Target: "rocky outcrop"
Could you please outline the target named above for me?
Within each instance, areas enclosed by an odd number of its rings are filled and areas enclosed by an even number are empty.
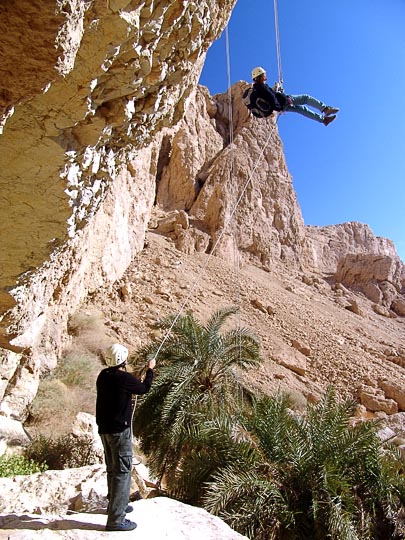
[[[335,277],[336,283],[341,283],[350,289],[361,292],[369,299],[376,304],[376,312],[390,317],[390,310],[401,317],[405,311],[405,266],[397,254],[394,243],[388,239],[380,237],[376,237],[368,225],[356,222],[351,222],[323,227],[305,226],[306,234],[302,260],[304,267],[310,270],[325,273]]]
[[[350,222],[341,224],[321,227],[308,225],[305,227],[306,235],[305,247],[303,257],[303,261],[306,267],[315,271],[330,274],[335,274],[339,261],[348,254],[372,254],[390,257],[397,260],[398,258],[394,244],[391,240],[380,237],[376,237],[369,226],[365,224],[357,222]]]
[[[236,246],[245,261],[253,260],[268,268],[281,261],[289,265],[299,265],[301,246],[305,233],[300,209],[286,164],[282,145],[275,122],[275,117],[260,121],[252,117],[247,117],[247,111],[242,103],[241,96],[247,84],[237,83],[232,89],[234,133],[233,142],[227,145],[221,155],[211,163],[207,171],[204,186],[190,212],[204,222],[211,234],[213,245],[217,244],[217,253],[227,258],[232,257]],[[219,117],[216,122],[221,124],[225,142],[229,139],[229,115],[224,94],[219,102]],[[242,205],[238,202],[243,199]]]
[[[195,201],[197,195],[206,179],[206,170],[208,166],[222,150],[225,144],[222,137],[216,128],[215,119],[217,115],[218,103],[210,95],[207,88],[200,86],[198,91],[189,104],[184,119],[176,133],[173,137],[166,136],[161,152],[161,160],[157,178],[157,202],[161,208],[167,211],[174,210],[184,210],[189,211]]]
[[[200,99],[201,105],[200,110],[191,109],[176,136],[177,144],[173,146],[173,152],[163,169],[156,198],[166,209],[187,209],[194,228],[210,236],[209,249],[226,258],[233,258],[236,248],[245,261],[253,261],[268,268],[281,262],[292,265],[299,265],[305,233],[301,213],[288,171],[275,117],[259,121],[250,115],[240,99],[247,83],[239,82],[231,87],[232,111],[232,131],[230,127],[229,94],[220,94],[211,99],[203,89]]]
[[[384,392],[381,388],[374,388],[367,385],[363,385],[359,392],[359,396],[361,404],[365,406],[367,410],[374,412],[383,412],[389,415],[394,414],[398,412],[398,404],[392,399],[387,397]]]
[[[349,254],[342,257],[339,261],[335,277],[336,281],[343,284],[347,287],[361,292],[373,302],[395,312],[402,316],[402,310],[405,300],[405,296],[400,293],[405,293],[405,267],[398,257],[394,258],[389,256],[385,256],[372,254]]]

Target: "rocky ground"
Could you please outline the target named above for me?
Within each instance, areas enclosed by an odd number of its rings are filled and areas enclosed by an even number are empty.
[[[101,289],[91,295],[84,310],[100,309],[109,330],[109,339],[123,342],[133,351],[159,334],[154,325],[159,318],[191,309],[203,322],[218,308],[234,305],[239,306],[239,315],[233,317],[232,324],[246,326],[253,330],[261,340],[261,351],[264,361],[259,373],[247,374],[251,384],[267,392],[279,389],[291,391],[298,398],[303,395],[308,399],[317,399],[330,383],[336,386],[342,396],[349,396],[359,399],[360,387],[365,384],[376,393],[382,381],[405,387],[405,318],[381,316],[373,310],[371,302],[364,297],[333,283],[330,277],[305,274],[296,270],[277,268],[262,269],[251,265],[236,264],[232,261],[201,253],[189,255],[176,250],[171,240],[153,231],[148,232],[144,250],[136,257],[120,282],[107,289]]]
[[[15,479],[0,478],[0,540],[63,540],[92,540],[122,538],[122,532],[105,532],[106,502],[105,495],[107,488],[104,466],[96,466],[60,471],[49,471],[29,476],[20,476]],[[126,533],[125,538],[138,538],[177,540],[242,540],[247,538],[234,531],[218,517],[212,515],[200,508],[193,507],[165,497],[132,501],[133,510],[127,517],[138,524],[136,529]]]

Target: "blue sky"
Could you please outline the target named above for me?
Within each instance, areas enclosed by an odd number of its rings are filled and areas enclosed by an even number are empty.
[[[401,258],[405,262],[405,0],[340,0],[336,2],[321,0],[278,0],[278,8],[281,57],[285,92],[292,94],[307,93],[341,109],[337,119],[328,128],[294,113],[283,114],[278,123],[289,168],[306,225],[327,225],[353,221],[367,223],[376,235],[392,239]],[[250,81],[251,68],[259,64],[266,69],[270,85],[277,80],[277,66],[273,4],[273,0],[238,0],[228,27],[230,48],[231,83],[241,80]],[[225,33],[209,49],[200,82],[208,87],[212,94],[225,92],[227,88],[227,71]]]

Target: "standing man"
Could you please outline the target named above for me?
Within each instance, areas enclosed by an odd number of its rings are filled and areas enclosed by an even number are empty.
[[[132,407],[131,396],[135,394],[144,394],[148,392],[151,386],[153,378],[153,369],[156,363],[154,359],[149,362],[145,378],[143,382],[126,372],[126,363],[128,356],[128,349],[120,344],[114,344],[106,352],[105,359],[108,367],[100,372],[97,381],[96,421],[103,445],[107,472],[108,494],[109,501],[107,511],[108,515],[106,527],[106,531],[128,531],[137,528],[136,523],[126,519],[126,513],[132,511],[132,507],[128,505],[131,481],[132,461]]]

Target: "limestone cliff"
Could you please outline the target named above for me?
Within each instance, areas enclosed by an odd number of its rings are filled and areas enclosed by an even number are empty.
[[[62,345],[68,314],[75,310],[86,295],[106,281],[112,282],[121,275],[136,252],[141,249],[155,195],[155,186],[163,126],[174,126],[182,117],[201,70],[207,49],[226,24],[235,0],[170,1],[140,0],[49,0],[45,2],[6,3],[0,6],[2,36],[6,36],[0,46],[0,93],[2,110],[0,144],[2,242],[0,311],[6,312],[1,321],[0,343],[8,349],[2,351],[0,398],[16,389],[22,379],[26,381],[12,412],[15,417],[24,417],[26,406],[35,394],[39,373],[54,366]],[[11,413],[6,398],[3,402],[3,414]]]
[[[368,254],[372,253],[390,257],[394,259],[399,259],[394,244],[391,240],[380,237],[376,237],[368,225],[357,222],[351,222],[342,224],[320,227],[310,226],[306,226],[306,257],[305,264],[315,270],[326,273],[335,273],[340,259],[348,253],[364,254]]]
[[[275,117],[259,120],[249,115],[241,99],[247,83],[239,82],[231,88],[232,110],[232,131],[230,127],[229,94],[216,95],[213,99],[202,89],[205,99],[200,110],[189,111],[173,142],[173,152],[162,172],[161,179],[158,185],[157,200],[166,210],[179,209],[186,210],[193,221],[193,228],[207,235],[207,249],[215,248],[216,254],[226,258],[233,257],[236,248],[245,262],[250,260],[269,268],[282,262],[292,265],[298,265],[301,258],[301,248],[304,241],[305,231],[300,209],[287,167]],[[186,233],[180,229],[182,243]]]

